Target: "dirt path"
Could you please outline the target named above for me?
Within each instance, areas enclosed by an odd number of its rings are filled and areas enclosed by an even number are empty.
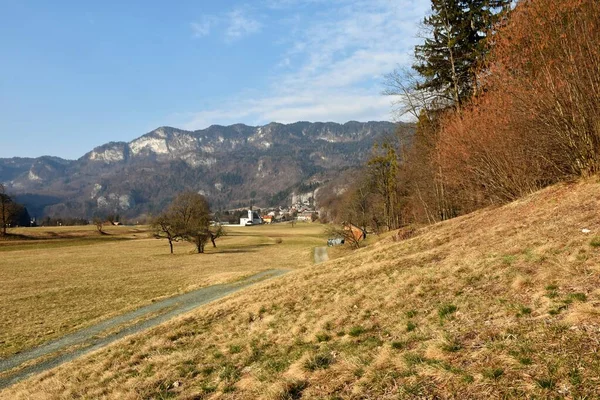
[[[157,302],[73,333],[30,350],[22,352],[8,358],[0,360],[0,390],[30,376],[47,370],[103,347],[124,337],[158,325],[177,316],[202,305],[226,296],[261,281],[285,274],[289,270],[269,270],[251,276],[243,280],[232,283],[210,286]],[[45,360],[12,372],[7,372],[18,367],[24,363],[41,358]]]
[[[315,264],[317,264],[328,261],[329,259],[326,247],[316,247],[314,250],[314,260]]]

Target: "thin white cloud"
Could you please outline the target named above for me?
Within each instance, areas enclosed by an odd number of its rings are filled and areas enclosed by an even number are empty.
[[[212,26],[214,22],[210,19],[205,18],[203,21],[199,22],[193,22],[190,24],[191,30],[192,28],[193,37],[198,38],[200,38],[209,35],[211,31]]]
[[[240,122],[259,124],[271,122],[292,122],[300,120],[344,122],[350,120],[393,120],[390,97],[381,96],[383,77],[397,66],[407,66],[411,64],[414,45],[418,43],[418,26],[430,7],[430,0],[311,0],[316,3],[321,2],[329,12],[286,20],[287,36],[276,40],[287,48],[281,55],[279,62],[274,65],[270,88],[255,88],[254,96],[242,96],[238,93],[232,93],[229,101],[224,101],[210,109],[177,117],[187,129],[200,129],[212,124],[224,124]],[[228,36],[232,39],[261,30],[262,24],[254,25],[241,11],[231,13]],[[307,3],[297,0],[288,0],[280,2],[265,0],[264,7],[288,10],[292,14]],[[241,98],[252,98],[253,100],[237,100]]]
[[[247,11],[242,9],[235,9],[228,14],[228,26],[226,32],[226,36],[227,40],[232,41],[239,39],[243,37],[257,33],[261,31],[263,25],[257,20],[248,15]]]

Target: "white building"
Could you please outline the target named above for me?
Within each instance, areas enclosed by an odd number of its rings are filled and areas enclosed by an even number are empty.
[[[254,225],[258,225],[264,223],[258,214],[258,213],[251,211],[253,210],[248,210],[248,217],[246,218],[240,218],[240,224],[241,226]]]

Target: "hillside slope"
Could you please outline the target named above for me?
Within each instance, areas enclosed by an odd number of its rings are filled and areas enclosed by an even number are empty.
[[[600,237],[600,183],[596,180],[555,186],[503,207],[481,211],[419,230],[413,238],[398,242],[389,237],[343,258],[305,269],[203,308],[171,323],[1,392],[1,398],[197,398],[348,398],[365,399],[428,398],[511,398],[538,397],[596,398],[600,397]]]

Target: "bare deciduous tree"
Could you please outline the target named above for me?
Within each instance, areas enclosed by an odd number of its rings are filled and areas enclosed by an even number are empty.
[[[18,209],[16,205],[10,196],[6,192],[5,186],[0,183],[0,221],[1,229],[0,233],[2,236],[6,236],[8,227],[12,219],[16,213]]]
[[[164,213],[153,219],[151,225],[155,232],[155,237],[159,238],[166,237],[168,241],[170,248],[170,253],[173,254],[174,252],[173,246],[173,242],[179,241],[180,237],[176,229],[173,219],[169,217],[166,213]]]
[[[205,197],[197,193],[191,192],[183,192],[176,197],[166,211],[155,219],[152,224],[156,232],[157,237],[165,237],[168,239],[171,251],[173,254],[173,242],[177,241],[182,239],[194,244],[198,253],[204,253],[206,244],[209,240],[216,248],[216,239],[226,234],[221,225],[210,227],[210,210],[208,202]]]

